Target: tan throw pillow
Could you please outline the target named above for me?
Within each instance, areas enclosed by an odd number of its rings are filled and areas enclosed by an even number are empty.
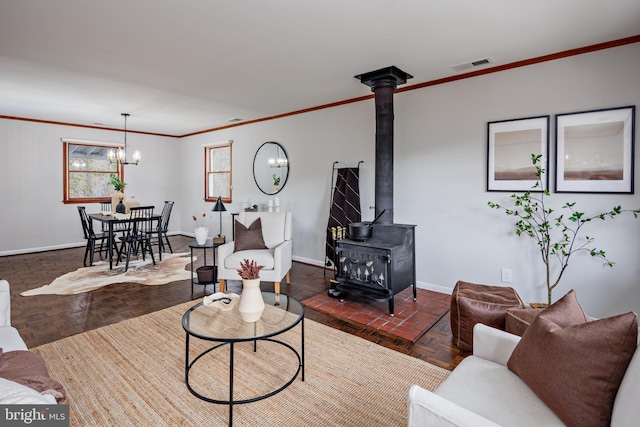
[[[263,238],[261,218],[257,218],[248,228],[238,221],[235,221],[235,235],[234,252],[253,249],[267,249]]]
[[[590,321],[578,303],[573,289],[561,299],[540,313],[526,331],[508,361],[508,368],[517,374],[567,426],[609,426],[614,399],[623,377],[637,345],[638,323],[634,312],[597,320]]]

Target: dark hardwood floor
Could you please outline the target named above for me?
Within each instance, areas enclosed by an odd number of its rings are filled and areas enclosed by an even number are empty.
[[[199,300],[203,295],[203,288],[197,286],[192,296],[189,280],[158,286],[147,286],[129,283],[116,284],[93,291],[70,296],[47,295],[20,297],[21,292],[50,283],[55,278],[82,266],[84,247],[36,253],[0,257],[0,278],[9,281],[11,288],[11,303],[12,325],[18,329],[26,343],[30,348],[69,336],[192,300]],[[453,346],[448,314],[414,344],[400,339],[393,339],[372,329],[356,326],[333,317],[307,308],[304,313],[307,318],[364,338],[384,346],[424,360],[447,369],[452,369],[468,354]],[[320,292],[328,290],[332,273],[315,266],[294,262],[291,274],[291,286],[286,286],[283,282],[281,291],[301,301]],[[189,252],[189,244],[193,238],[182,236],[170,236],[174,252]],[[240,282],[230,281],[228,289],[240,293]],[[263,283],[263,291],[273,291],[273,283]],[[213,290],[209,285],[205,291],[210,294]]]

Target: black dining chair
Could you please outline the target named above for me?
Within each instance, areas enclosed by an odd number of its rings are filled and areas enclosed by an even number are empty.
[[[93,265],[94,255],[95,253],[99,253],[102,259],[102,252],[107,250],[106,240],[108,239],[108,233],[100,232],[102,233],[95,233],[93,229],[93,224],[86,211],[84,206],[78,206],[77,208],[79,213],[82,225],[84,236],[87,242],[86,245],[83,263],[84,266],[87,266],[87,257],[89,257],[89,265]],[[114,246],[115,242],[113,242]]]
[[[168,227],[171,213],[174,205],[174,201],[165,201],[163,209],[160,220],[157,226],[160,233],[159,237],[156,235],[154,235],[156,242],[161,248],[162,252],[165,252],[164,240],[172,254],[173,252],[167,233],[168,233]]]
[[[107,201],[109,202],[100,202],[100,213],[109,211],[109,213],[112,209],[111,201]],[[103,222],[102,225],[102,231],[107,233],[108,229],[108,224]]]
[[[100,202],[100,210],[101,212],[110,211],[112,210],[112,206],[111,201],[106,201],[108,202]]]
[[[127,271],[132,253],[136,254],[142,251],[143,260],[145,260],[147,250],[149,251],[154,265],[156,264],[152,248],[151,241],[152,234],[157,232],[153,225],[154,206],[142,206],[140,207],[132,207],[130,210],[129,227],[124,236],[120,237],[121,245],[118,251],[118,259],[115,265],[118,265],[123,254],[126,250],[126,260],[125,271]]]
[[[114,233],[120,233],[124,236],[128,230],[129,227],[129,223],[117,223],[113,225],[113,229]],[[111,200],[106,202],[100,202],[100,212],[112,212],[112,204]],[[102,225],[102,231],[107,233],[108,229],[108,224],[103,222]]]

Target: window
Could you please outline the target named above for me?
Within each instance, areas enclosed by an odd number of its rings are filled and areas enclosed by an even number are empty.
[[[224,143],[207,146],[205,146],[205,201],[215,202],[218,196],[222,196],[222,201],[226,203],[231,202],[232,186],[232,180],[231,178],[232,140]]]
[[[123,168],[109,162],[107,158],[107,151],[115,147],[111,145],[100,145],[88,141],[83,143],[67,141],[63,141],[64,175],[63,180],[64,186],[63,203],[94,203],[111,200],[111,194],[113,190],[108,184],[110,174],[117,173],[124,182]]]

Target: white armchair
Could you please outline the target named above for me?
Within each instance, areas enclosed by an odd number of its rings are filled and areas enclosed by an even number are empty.
[[[220,284],[220,291],[225,291],[225,280],[241,280],[237,270],[244,259],[254,260],[265,267],[260,271],[260,280],[274,283],[275,293],[280,293],[280,283],[286,276],[286,283],[290,285],[290,271],[292,264],[292,212],[241,212],[236,220],[248,228],[257,218],[261,218],[263,239],[267,249],[251,249],[234,252],[235,242],[229,242],[218,247],[218,277]]]

